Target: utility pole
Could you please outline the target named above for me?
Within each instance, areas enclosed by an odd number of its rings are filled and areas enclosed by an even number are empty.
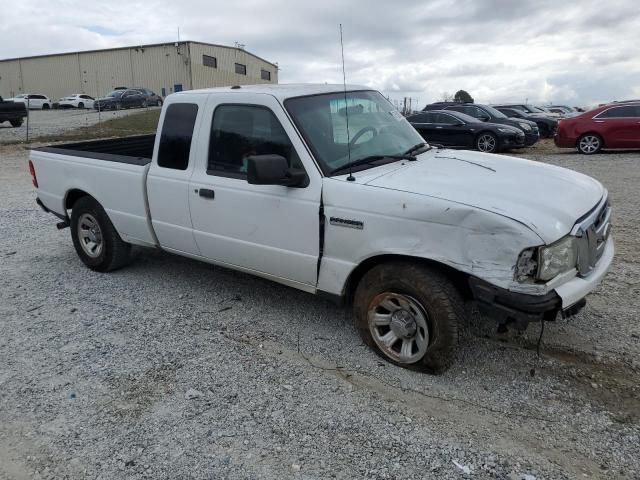
[[[98,100],[99,98],[99,91],[98,74],[97,69],[95,73],[96,79],[96,94],[95,101],[99,101]],[[99,122],[98,121],[99,125],[101,121],[101,116],[100,103],[98,102],[98,116]]]

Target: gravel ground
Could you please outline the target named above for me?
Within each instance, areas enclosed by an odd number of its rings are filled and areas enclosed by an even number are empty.
[[[640,478],[640,325],[640,254],[639,213],[640,153],[627,152],[586,157],[556,151],[548,146],[519,154],[594,175],[609,188],[615,209],[616,259],[611,272],[578,317],[545,325],[541,358],[536,357],[537,324],[524,333],[496,334],[476,318],[463,332],[458,362],[446,374],[436,377],[400,369],[383,362],[360,342],[348,311],[301,292],[249,276],[159,252],[140,251],[131,266],[109,274],[92,273],[77,260],[67,230],[55,230],[55,218],[37,209],[26,168],[27,152],[17,146],[0,148],[0,479],[45,478],[231,478],[361,478],[384,479],[427,478],[501,478],[513,479]]]
[[[56,135],[76,128],[90,126],[102,121],[125,116],[142,111],[139,109],[135,109],[101,112],[99,116],[97,111],[87,109],[83,110],[69,109],[62,109],[60,110],[31,110],[29,114],[29,134],[30,138],[34,138],[51,135]],[[26,120],[21,127],[16,128],[12,128],[8,122],[0,123],[0,144],[26,140],[27,127]]]

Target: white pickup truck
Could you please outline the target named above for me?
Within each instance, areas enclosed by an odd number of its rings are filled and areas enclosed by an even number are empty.
[[[518,158],[430,147],[381,94],[366,88],[325,85],[260,85],[189,91],[170,95],[163,106],[157,135],[61,145],[33,149],[29,166],[41,208],[60,217],[59,229],[70,225],[73,245],[84,264],[102,273],[125,265],[132,245],[151,247],[261,276],[315,294],[353,304],[355,321],[364,341],[391,362],[436,373],[445,370],[455,358],[458,329],[465,317],[464,303],[473,301],[501,325],[549,320],[576,313],[585,304],[584,297],[598,285],[612,262],[615,247],[609,234],[611,210],[606,189],[593,178],[568,170]]]

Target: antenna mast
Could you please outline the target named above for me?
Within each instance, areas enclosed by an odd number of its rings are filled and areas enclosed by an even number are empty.
[[[339,24],[340,33],[341,53],[342,63],[343,83],[345,106],[346,127],[347,139],[348,161],[351,164],[350,147],[350,137],[348,115],[348,106],[347,99],[346,80],[345,67],[344,56],[343,37],[342,24]],[[347,181],[355,181],[355,177],[353,177],[352,172],[352,167],[350,167],[349,172],[349,176],[347,177]]]

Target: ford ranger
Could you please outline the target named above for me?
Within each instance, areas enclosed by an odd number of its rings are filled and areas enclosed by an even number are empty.
[[[368,88],[325,85],[262,85],[187,91],[170,95],[164,103],[156,135],[58,145],[32,149],[29,167],[40,207],[60,218],[59,229],[70,226],[72,241],[81,260],[90,268],[103,273],[125,265],[132,245],[150,247],[250,273],[353,306],[355,323],[365,343],[392,363],[435,373],[444,371],[455,358],[459,329],[465,319],[465,302],[472,302],[501,325],[541,322],[577,313],[608,270],[614,254],[607,190],[596,180],[573,171],[528,160],[469,151],[456,151],[431,147],[381,94]]]

